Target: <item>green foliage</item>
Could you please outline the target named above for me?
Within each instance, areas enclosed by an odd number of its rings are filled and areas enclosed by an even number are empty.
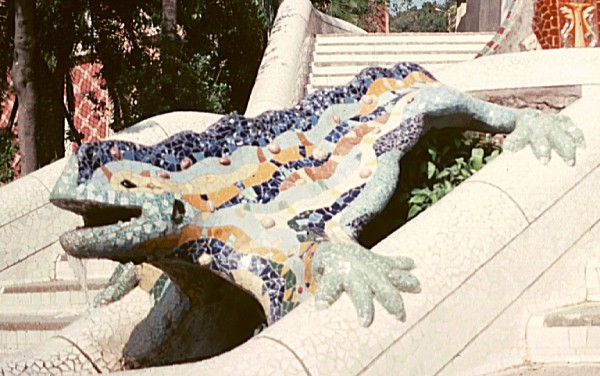
[[[13,1],[0,1],[0,99],[2,94],[8,89],[7,74],[7,68],[12,64],[13,54],[4,53],[4,51],[13,51],[13,46],[12,35],[14,32],[14,17],[11,16],[14,14],[14,6]]]
[[[226,112],[236,111],[243,113],[247,104],[267,41],[267,31],[261,18],[259,9],[250,2],[245,0],[211,1],[187,1],[178,2],[181,9],[178,13],[178,20],[185,33],[184,43],[186,47],[209,58],[213,70],[210,75],[215,83],[224,83],[230,87],[229,102],[223,105]]]
[[[57,114],[62,129],[62,105],[63,85],[70,82],[69,70],[83,60],[102,62],[102,73],[114,114],[114,129],[119,130],[147,117],[170,111],[183,110],[195,110],[221,113],[233,111],[244,112],[266,42],[266,29],[261,20],[260,10],[251,2],[239,0],[209,2],[189,0],[178,0],[177,23],[180,28],[179,39],[167,41],[160,37],[162,0],[118,1],[38,0],[36,4],[36,36],[39,53],[39,69],[43,82],[40,90],[46,117],[48,113]],[[0,19],[5,17],[8,22],[0,22],[0,70],[7,70],[12,62],[12,40],[14,29],[12,1],[0,2]],[[0,73],[0,92],[7,89],[6,79]],[[108,103],[96,103],[97,109],[104,110]],[[66,107],[72,111],[73,104],[70,100]]]
[[[441,145],[431,139],[425,140],[427,153],[429,157],[420,162],[418,175],[413,180],[426,178],[419,187],[410,190],[409,207],[407,217],[408,221],[439,200],[463,181],[472,175],[500,153],[500,149],[489,141],[482,140],[478,138],[467,138],[462,135],[452,137],[452,144]]]
[[[437,3],[425,2],[420,9],[413,5],[412,0],[404,0],[400,5],[396,5],[391,11],[390,24],[390,30],[393,32],[446,32],[448,29],[448,12],[455,0],[447,0],[445,4],[441,5],[435,5]]]
[[[490,136],[472,132],[465,132],[455,129],[433,129],[421,138],[416,146],[403,157],[400,163],[400,173],[398,185],[394,194],[383,211],[369,223],[360,235],[359,240],[365,247],[370,247],[435,203],[459,184],[484,166],[501,152],[501,148],[493,143]]]
[[[276,15],[276,13],[282,0],[251,0],[252,6],[256,7],[258,16],[262,23],[265,28],[269,29],[272,25]]]
[[[1,128],[0,131],[0,186],[6,184],[10,182],[14,179],[15,173],[11,166],[13,160],[18,149],[14,141],[13,135],[5,128]]]
[[[371,22],[370,17],[374,16],[375,5],[381,4],[385,4],[385,0],[311,0],[315,8],[331,16],[347,21],[364,29],[367,30],[373,26],[369,24]]]

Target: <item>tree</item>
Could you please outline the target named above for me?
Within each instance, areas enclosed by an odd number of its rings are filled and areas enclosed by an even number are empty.
[[[451,0],[447,0],[445,4],[439,6],[431,2],[425,2],[419,10],[413,5],[412,0],[403,0],[402,4],[394,8],[392,12],[393,14],[390,18],[390,30],[396,32],[448,32],[448,18],[447,13],[451,5],[455,1]]]
[[[345,20],[358,26],[364,29],[370,29],[372,25],[369,24],[371,17],[374,16],[374,12],[377,8],[373,5],[381,4],[385,4],[386,0],[312,0],[314,7],[329,15]]]
[[[177,12],[177,0],[162,0],[162,34],[164,38],[172,41],[176,39]]]
[[[35,61],[34,56],[35,52],[34,13],[35,4],[34,0],[15,0],[15,8],[14,55],[12,73],[13,80],[20,106],[19,123],[19,142],[21,154],[21,173],[24,175],[36,170],[38,166],[36,140],[36,130],[38,126],[38,100],[37,85],[35,77]]]
[[[110,97],[110,103],[96,102],[97,110],[112,107],[113,117],[112,129],[119,130],[150,116],[175,110],[195,110],[221,113],[233,111],[243,112],[257,72],[266,42],[266,29],[257,6],[242,0],[221,1],[173,0],[142,0],[133,2],[116,0],[36,0],[35,7],[30,12],[35,22],[29,23],[38,52],[29,57],[34,64],[24,75],[17,71],[20,83],[25,83],[21,77],[36,79],[37,108],[44,111],[35,118],[44,120],[27,137],[36,139],[37,153],[23,151],[23,155],[38,161],[33,166],[41,166],[61,156],[64,143],[64,118],[71,119],[74,109],[74,99],[70,73],[73,67],[83,62],[98,62],[102,64],[101,74]],[[1,94],[13,89],[4,73],[11,67],[16,34],[14,5],[17,0],[0,0],[0,87]],[[18,119],[22,129],[26,129],[26,112],[22,111]],[[275,2],[268,2],[267,10],[274,14]],[[22,109],[28,106],[26,101],[21,103]],[[63,100],[66,90],[66,106]]]

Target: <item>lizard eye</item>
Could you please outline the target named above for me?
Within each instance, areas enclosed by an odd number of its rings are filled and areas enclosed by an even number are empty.
[[[121,182],[120,184],[124,187],[128,189],[135,188],[138,186],[134,184],[134,183],[126,179],[122,181]]]

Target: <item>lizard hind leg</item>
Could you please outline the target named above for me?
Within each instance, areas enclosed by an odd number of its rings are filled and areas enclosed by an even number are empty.
[[[406,317],[403,299],[399,292],[407,292],[416,293],[420,292],[420,282],[410,271],[414,266],[413,260],[405,257],[387,257],[376,254],[357,244],[349,243],[337,244],[327,242],[321,243],[312,261],[312,272],[317,282],[317,291],[315,297],[318,308],[324,308],[334,303],[344,291],[348,293],[356,308],[360,322],[364,327],[369,326],[372,322],[374,314],[373,297],[390,313],[402,320]]]

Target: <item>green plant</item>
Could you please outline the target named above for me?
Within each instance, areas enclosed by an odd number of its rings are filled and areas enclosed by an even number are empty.
[[[18,149],[16,143],[12,141],[14,137],[6,129],[2,128],[0,131],[0,185],[6,184],[12,181],[15,177],[15,173],[12,167],[12,163]]]
[[[500,148],[492,144],[490,139],[469,138],[462,136],[453,138],[453,145],[445,145],[440,149],[431,144],[426,148],[429,158],[426,162],[426,180],[423,185],[410,191],[409,208],[407,216],[408,221],[430,206],[438,201],[463,181],[472,175],[490,161],[500,154]]]
[[[419,140],[418,144],[403,157],[400,163],[400,174],[396,190],[383,211],[370,222],[359,236],[359,242],[367,247],[371,247],[392,232],[402,226],[411,219],[439,200],[459,184],[494,158],[501,152],[501,148],[492,139],[489,135],[472,132],[462,132],[456,129],[433,129]]]

